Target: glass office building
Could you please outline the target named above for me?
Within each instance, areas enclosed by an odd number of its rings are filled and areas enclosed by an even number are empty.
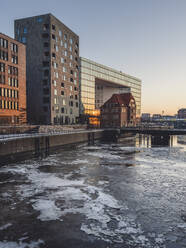
[[[137,78],[116,70],[84,58],[80,58],[80,112],[81,116],[85,115],[89,116],[93,118],[95,116],[99,116],[99,110],[100,106],[104,104],[104,102],[108,100],[114,93],[119,94],[117,93],[131,92],[135,99],[137,108],[136,111],[137,117],[139,117],[141,112],[141,80]],[[91,118],[92,122],[95,121]]]

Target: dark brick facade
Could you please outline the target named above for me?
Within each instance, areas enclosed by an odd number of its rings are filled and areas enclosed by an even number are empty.
[[[25,45],[24,45],[5,35],[0,32],[0,125],[13,124],[26,124],[26,56]]]
[[[113,94],[111,98],[107,101],[105,102],[103,106],[101,106],[101,127],[115,127],[119,128],[123,126],[128,126],[132,125],[132,126],[136,124],[136,105],[135,100],[132,95],[131,93],[124,93],[122,94]]]
[[[79,116],[79,69],[78,65],[79,59],[79,37],[67,27],[51,14],[47,14],[39,16],[16,20],[15,23],[15,38],[20,41],[26,44],[27,54],[27,92],[28,118],[29,122],[35,124],[69,124],[76,123],[76,121]]]

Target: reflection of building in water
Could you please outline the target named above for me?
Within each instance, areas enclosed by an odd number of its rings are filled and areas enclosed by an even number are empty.
[[[137,145],[140,147],[145,147],[162,146],[168,146],[172,147],[176,145],[177,143],[177,136],[169,135],[163,135],[165,136],[159,135],[155,135],[155,136],[143,134],[139,134],[137,137],[138,141]]]
[[[93,121],[99,123],[99,109],[104,103],[106,101],[114,94],[127,93],[131,92],[135,100],[136,104],[136,114],[138,118],[140,116],[141,108],[141,80],[134,77],[113,69],[100,64],[94,62],[84,58],[80,58],[80,111],[81,119],[86,120],[87,116],[91,125],[92,119],[93,117]]]
[[[177,137],[177,143],[182,144],[186,144],[186,136],[182,136],[180,135],[178,136]]]

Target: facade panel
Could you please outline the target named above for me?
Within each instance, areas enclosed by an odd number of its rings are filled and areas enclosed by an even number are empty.
[[[0,33],[0,125],[7,124],[24,124],[27,122],[26,113],[26,59],[25,46],[13,39],[5,35]]]

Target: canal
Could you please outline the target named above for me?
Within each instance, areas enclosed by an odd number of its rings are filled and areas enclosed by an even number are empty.
[[[151,136],[141,135],[134,138],[127,138],[120,143],[103,144],[99,143],[91,146],[81,145],[62,150],[45,158],[5,165],[1,164],[0,171],[0,248],[110,248],[186,248],[186,136],[172,136],[170,145],[164,146],[152,146]]]

